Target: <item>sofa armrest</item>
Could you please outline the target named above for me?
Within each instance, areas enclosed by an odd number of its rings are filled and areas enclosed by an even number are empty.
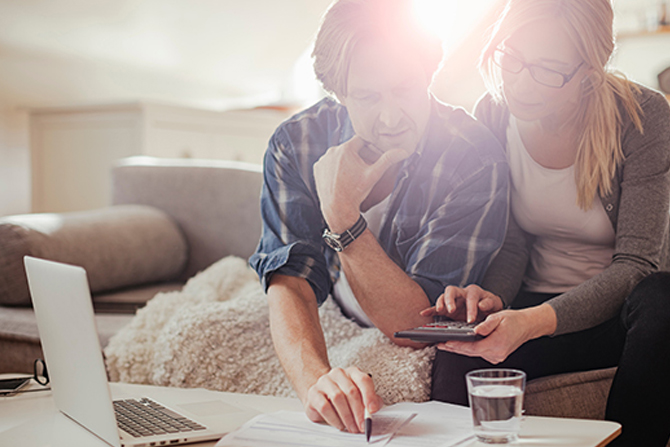
[[[23,257],[28,255],[85,267],[89,283],[92,293],[161,281],[174,280],[180,275],[187,261],[187,244],[177,225],[161,210],[145,206],[119,206],[81,212],[54,214],[30,214],[4,217],[0,221],[0,305],[31,305],[23,263]]]
[[[190,247],[188,264],[180,280],[184,281],[225,256],[233,255],[247,259],[254,251],[261,236],[260,194],[262,183],[262,166],[253,164],[219,160],[198,160],[143,157],[130,157],[120,161],[112,170],[113,192],[112,203],[117,204],[134,204],[147,205],[162,210],[178,223]]]

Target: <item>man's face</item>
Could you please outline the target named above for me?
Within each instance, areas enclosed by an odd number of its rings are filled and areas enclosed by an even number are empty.
[[[415,53],[399,44],[384,40],[359,44],[352,56],[348,75],[347,92],[339,98],[342,104],[346,106],[356,134],[379,151],[384,152],[397,147],[411,153],[415,151],[427,126],[431,108],[428,90],[430,79]]]

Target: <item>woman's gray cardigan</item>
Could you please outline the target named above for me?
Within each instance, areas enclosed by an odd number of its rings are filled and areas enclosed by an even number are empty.
[[[612,194],[599,197],[616,233],[614,254],[611,265],[599,274],[570,290],[548,301],[557,314],[556,335],[588,329],[618,315],[625,300],[637,283],[652,272],[668,269],[670,240],[669,222],[670,190],[670,107],[662,94],[641,86],[638,100],[643,112],[643,134],[639,132],[622,108],[621,143],[625,159],[617,168],[613,181]],[[532,236],[519,228],[511,214],[505,241],[499,253],[492,263],[481,285],[501,297],[506,304],[510,304],[519,291],[528,262]],[[504,104],[496,104],[490,95],[485,95],[475,106],[475,116],[490,128],[506,149],[506,133],[510,113]]]

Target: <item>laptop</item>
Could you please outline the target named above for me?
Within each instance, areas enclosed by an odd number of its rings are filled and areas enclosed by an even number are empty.
[[[259,413],[251,408],[237,407],[216,398],[201,402],[190,400],[181,403],[177,397],[161,402],[149,395],[140,396],[126,395],[113,402],[95,324],[92,302],[85,270],[79,267],[26,256],[24,262],[55,405],[60,412],[110,445],[116,447],[143,447],[184,444],[219,439]]]

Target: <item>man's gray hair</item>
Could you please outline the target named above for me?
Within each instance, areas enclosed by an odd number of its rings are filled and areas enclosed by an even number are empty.
[[[336,96],[344,96],[347,92],[347,78],[352,55],[358,44],[365,40],[376,39],[385,39],[391,36],[396,36],[405,40],[416,54],[420,55],[427,76],[432,79],[440,64],[442,57],[442,47],[440,39],[419,24],[414,13],[412,0],[336,0],[329,8],[322,21],[315,43],[313,53],[315,75],[327,92]]]

